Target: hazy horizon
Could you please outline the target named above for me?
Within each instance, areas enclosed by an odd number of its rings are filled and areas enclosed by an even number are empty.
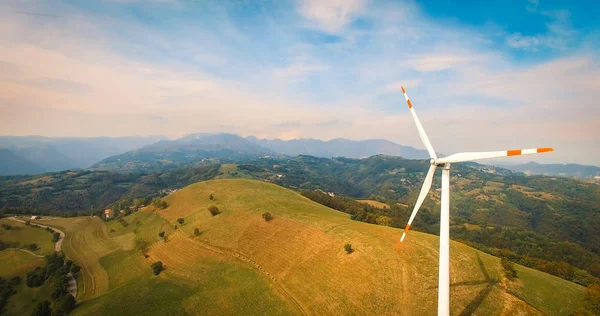
[[[172,139],[199,132],[217,133],[221,132],[272,139],[384,139],[406,146],[424,149],[399,87],[404,85],[436,151],[446,153],[542,147],[555,147],[555,153],[519,158],[519,162],[599,164],[600,159],[600,107],[596,106],[600,95],[600,23],[585,5],[552,1],[493,2],[466,5],[449,2],[377,1],[358,0],[342,1],[299,0],[252,3],[170,0],[156,1],[112,0],[97,2],[69,1],[9,1],[0,3],[0,134],[68,137],[165,136]]]

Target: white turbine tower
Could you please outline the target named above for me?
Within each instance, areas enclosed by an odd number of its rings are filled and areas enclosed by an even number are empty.
[[[438,166],[442,168],[442,181],[440,233],[439,270],[438,293],[438,315],[441,316],[449,315],[450,310],[449,301],[450,284],[449,275],[449,225],[450,167],[452,163],[471,161],[475,160],[511,156],[549,152],[554,150],[551,148],[541,148],[486,152],[474,152],[458,153],[442,158],[438,158],[415,112],[412,104],[403,86],[402,91],[414,120],[421,139],[431,158],[429,170],[426,176],[421,190],[411,215],[399,243],[403,242],[419,209],[428,193],[431,187],[435,171]]]

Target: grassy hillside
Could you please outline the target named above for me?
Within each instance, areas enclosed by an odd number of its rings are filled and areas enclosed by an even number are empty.
[[[399,250],[395,249],[401,230],[349,220],[348,215],[317,204],[292,191],[264,182],[240,179],[232,180],[223,179],[194,184],[165,198],[170,207],[157,211],[150,207],[126,217],[123,224],[116,221],[105,224],[96,218],[60,219],[53,223],[66,229],[65,252],[81,266],[84,275],[79,306],[74,313],[79,315],[135,312],[145,314],[242,314],[265,315],[302,314],[435,314],[437,298],[437,283],[438,237],[413,231]],[[499,259],[453,241],[451,247],[451,298],[452,314],[540,314],[569,315],[582,300],[585,288],[543,273],[517,266],[521,278],[511,282],[505,278]],[[151,274],[150,263],[161,260],[166,268],[158,277]],[[212,217],[207,208],[215,205],[222,213]],[[351,243],[355,251],[348,255],[344,250],[344,243]],[[274,217],[266,223],[260,215],[269,211]],[[166,231],[166,241],[157,236],[160,231]],[[178,217],[184,219],[183,226],[177,222]]]
[[[44,255],[53,252],[55,248],[54,243],[52,240],[52,233],[42,228],[36,227],[8,219],[0,219],[0,225],[7,225],[11,228],[0,226],[0,240],[6,243],[18,243],[12,247],[19,248],[26,248],[31,250],[38,255]],[[32,244],[36,244],[38,248],[34,250],[26,246]]]
[[[7,279],[17,276],[21,277],[22,280],[26,279],[27,272],[31,271],[37,266],[43,266],[45,262],[44,258],[32,254],[27,252],[15,249],[7,249],[0,252],[0,277]],[[5,310],[6,315],[29,315],[34,307],[33,300],[41,300],[46,299],[49,295],[50,288],[47,283],[41,287],[35,288],[28,288],[23,280],[20,284],[15,287],[17,294],[11,296],[8,301]]]

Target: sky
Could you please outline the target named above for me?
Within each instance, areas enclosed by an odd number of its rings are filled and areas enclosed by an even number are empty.
[[[600,4],[594,1],[547,1],[543,0],[503,1],[391,1],[345,0],[250,1],[122,0],[65,1],[4,0],[0,2],[0,135],[97,136],[164,135],[173,139],[192,133],[228,133],[265,138],[369,139],[382,138],[423,149],[400,88],[404,85],[436,151],[446,153],[542,147],[555,147],[554,153],[527,157],[516,161],[567,162],[600,165],[600,20],[596,17]]]

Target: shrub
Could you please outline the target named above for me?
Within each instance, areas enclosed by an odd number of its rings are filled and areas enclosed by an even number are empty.
[[[76,274],[80,271],[80,267],[79,266],[74,264],[74,265],[71,266],[70,271],[72,274]]]
[[[214,197],[212,193],[211,195],[210,193],[209,198],[211,201],[214,201]]]
[[[157,261],[152,264],[151,267],[153,271],[154,275],[158,275],[163,269],[163,265],[161,261]]]
[[[158,236],[162,238],[165,236],[165,232],[163,231],[162,231],[158,233]]]
[[[262,214],[262,218],[267,222],[271,220],[272,220],[272,216],[271,213],[267,212],[266,212]]]
[[[75,307],[76,303],[74,297],[69,294],[64,294],[54,301],[52,305],[52,315],[66,315],[70,313]]]
[[[53,242],[57,242],[60,238],[60,233],[56,232],[54,232],[53,235],[52,240]]]
[[[501,261],[501,265],[503,266],[506,277],[510,280],[517,278],[517,272],[514,267],[514,264],[507,259],[506,258],[502,258]]]
[[[183,225],[184,223],[184,218],[178,218],[177,221],[180,225]]]
[[[44,300],[44,301],[38,303],[34,309],[31,314],[33,316],[50,316],[51,314],[50,302],[48,300]]]
[[[31,221],[30,223],[30,220],[27,220],[25,223],[25,225],[30,225]]]
[[[156,208],[161,209],[166,209],[168,206],[167,202],[163,200],[162,200],[158,197],[156,197],[152,199],[152,203]]]
[[[34,243],[27,245],[26,248],[32,251],[34,251],[38,249],[38,245],[35,243]]]
[[[194,235],[197,236],[201,235],[201,233],[199,229],[200,228],[195,228],[194,231]]]
[[[212,216],[215,216],[221,213],[219,209],[215,206],[210,206],[208,209]]]
[[[9,282],[9,284],[15,286],[20,284],[22,280],[20,276],[16,276],[12,278],[11,278]]]
[[[346,254],[351,254],[354,250],[354,248],[353,250],[351,244],[348,243],[344,245],[344,250],[348,253]]]

